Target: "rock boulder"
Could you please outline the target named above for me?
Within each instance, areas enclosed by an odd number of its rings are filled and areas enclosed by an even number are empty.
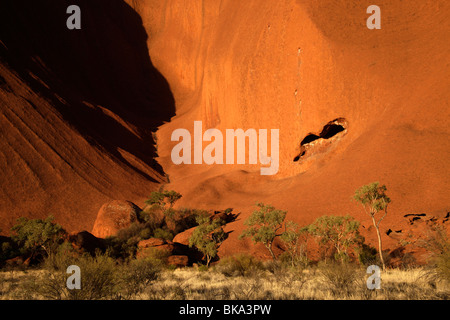
[[[133,203],[129,201],[117,200],[112,201],[104,204],[100,209],[97,215],[92,232],[93,235],[99,238],[103,238],[114,235],[120,230],[129,227],[134,222],[138,221],[138,216],[141,209]]]

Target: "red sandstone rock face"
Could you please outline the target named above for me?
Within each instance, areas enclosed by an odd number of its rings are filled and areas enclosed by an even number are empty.
[[[189,258],[188,256],[184,255],[173,255],[169,257],[168,258],[167,262],[169,265],[173,265],[177,267],[184,267],[188,266]]]
[[[69,240],[74,248],[88,253],[95,256],[97,250],[104,251],[106,247],[104,240],[96,237],[92,234],[86,231],[83,231],[69,236]]]
[[[168,256],[174,254],[175,247],[173,243],[161,239],[155,238],[151,238],[149,239],[140,241],[138,244],[138,250],[136,256],[137,258],[141,259],[145,258],[149,256],[155,256],[155,252],[161,251],[159,252],[163,255],[167,255]]]
[[[152,65],[146,44],[147,35],[138,14],[121,0],[81,1],[84,29],[80,32],[70,32],[66,27],[66,2],[43,0],[38,2],[2,1],[0,7],[0,226],[4,233],[24,214],[41,218],[50,214],[70,232],[91,230],[101,205],[114,199],[128,199],[137,203],[143,200],[165,180],[161,168],[153,159],[156,154],[152,132],[174,114],[174,101],[166,81]]]
[[[49,41],[48,30],[13,24],[37,17],[51,17],[64,8],[42,10],[39,5],[23,8],[19,2],[10,8],[1,8],[0,45],[0,132],[1,168],[0,227],[6,231],[25,210],[38,217],[52,212],[61,224],[70,230],[91,229],[100,205],[112,199],[127,199],[140,204],[164,177],[150,159],[156,154],[148,150],[153,144],[147,124],[154,128],[168,120],[157,132],[158,161],[171,179],[167,187],[183,194],[178,205],[215,210],[231,207],[243,215],[225,228],[232,232],[221,248],[220,256],[257,248],[237,239],[256,202],[262,201],[288,211],[288,218],[305,225],[323,214],[351,214],[368,227],[370,220],[350,198],[356,188],[374,181],[385,183],[392,201],[388,215],[381,225],[386,248],[397,246],[396,240],[384,234],[404,222],[404,214],[424,212],[432,216],[448,212],[450,125],[448,79],[450,75],[450,19],[450,2],[443,0],[415,1],[379,0],[377,4],[382,8],[382,30],[368,30],[365,25],[367,3],[342,0],[241,1],[127,0],[129,7],[118,1],[108,1],[108,12],[101,14],[86,2],[90,23],[82,34],[57,34],[56,41]],[[201,120],[205,128],[280,129],[280,171],[276,177],[260,177],[258,165],[174,165],[170,159],[172,130],[179,128],[192,129],[194,120]],[[162,87],[150,83],[156,73],[141,72],[143,63],[150,69],[148,53],[155,66],[168,81],[176,102],[176,115],[151,106],[173,106],[157,93]],[[308,145],[301,143],[310,133],[319,134],[329,122],[341,118],[346,120],[345,134]],[[21,42],[17,39],[35,39],[47,52],[36,50],[33,42]],[[367,241],[375,243],[375,232],[366,232]],[[80,57],[68,62],[57,57]],[[61,50],[72,54],[52,54]],[[64,16],[55,25],[64,24]],[[50,28],[52,35],[60,29]]]
[[[196,227],[192,227],[194,228],[191,228],[179,233],[176,235],[175,236],[172,241],[175,242],[180,243],[184,245],[189,245],[189,239],[192,235]]]
[[[116,235],[119,230],[129,227],[132,223],[137,222],[138,215],[141,210],[137,205],[129,201],[114,200],[103,205],[99,211],[92,230],[92,234],[100,238],[107,238],[105,237]]]
[[[143,249],[153,247],[160,246],[166,244],[166,243],[163,239],[153,238],[148,238],[150,239],[143,240],[138,243],[138,247],[139,249]]]
[[[162,240],[162,239],[151,238],[149,239],[140,241],[138,244],[138,250],[135,258],[144,259],[148,257],[163,256],[167,256],[167,262],[174,265],[179,266],[185,266],[189,263],[190,264],[197,262],[201,260],[203,256],[196,248],[191,248],[187,245],[182,244],[177,242],[169,241]]]
[[[233,231],[221,248],[221,254],[253,250],[249,243],[237,239],[255,202],[262,201],[288,211],[288,217],[304,225],[325,214],[351,214],[364,224],[370,223],[370,218],[364,215],[362,208],[350,200],[353,192],[361,186],[377,180],[386,185],[392,201],[388,215],[381,225],[383,232],[400,223],[404,214],[418,212],[434,214],[448,212],[448,196],[444,190],[450,189],[449,139],[450,99],[447,82],[450,75],[450,48],[447,40],[450,34],[450,4],[446,1],[420,1],[380,0],[377,4],[382,10],[382,30],[368,30],[366,24],[368,3],[339,0],[320,1],[306,0],[280,2],[244,1],[199,2],[170,0],[163,3],[156,1],[129,1],[140,15],[149,34],[149,51],[157,68],[167,77],[177,102],[177,115],[157,132],[159,161],[172,182],[168,186],[183,194],[180,204],[212,209],[230,207],[242,212],[241,219],[228,225],[226,230]],[[194,119],[203,121],[204,129],[214,127],[223,131],[228,128],[280,128],[280,173],[275,177],[260,177],[259,166],[238,165],[172,165],[169,152],[176,143],[170,141],[171,132],[178,127],[192,130]],[[339,118],[346,119],[346,134],[311,146],[303,158],[293,161],[301,152],[301,142],[311,133],[319,134],[327,123]],[[383,234],[385,247],[395,247],[395,241]],[[366,239],[376,245],[375,233],[365,232]]]

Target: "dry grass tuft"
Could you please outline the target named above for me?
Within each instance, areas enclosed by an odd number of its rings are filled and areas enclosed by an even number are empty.
[[[147,282],[137,290],[130,288],[121,288],[133,293],[128,295],[98,297],[102,299],[113,299],[186,300],[263,300],[280,299],[287,300],[298,299],[302,300],[309,299],[332,300],[336,299],[363,300],[393,300],[402,299],[427,300],[450,299],[450,290],[447,283],[435,271],[422,268],[408,269],[404,270],[396,269],[387,270],[381,274],[381,290],[367,290],[366,281],[368,276],[362,268],[355,266],[331,264],[299,270],[284,267],[260,269],[256,272],[239,275],[230,275],[211,268],[207,271],[200,271],[193,268],[185,268],[173,270],[162,270],[158,277]],[[0,299],[41,299],[48,298],[37,286],[49,281],[47,271],[39,270],[19,271],[0,272]],[[130,282],[130,286],[137,285]]]

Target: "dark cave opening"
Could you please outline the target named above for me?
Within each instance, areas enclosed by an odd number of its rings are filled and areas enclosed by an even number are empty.
[[[345,129],[342,125],[333,123],[331,124],[327,124],[322,131],[320,135],[321,138],[328,139],[345,130]]]
[[[316,140],[320,138],[321,137],[314,134],[309,134],[301,141],[300,145],[302,146]]]
[[[306,150],[305,145],[310,143],[319,139],[329,139],[346,130],[347,122],[344,118],[339,118],[334,120],[327,123],[323,128],[319,135],[313,133],[309,133],[300,143],[300,151],[301,151],[298,155],[294,157],[293,162],[297,162],[306,154]]]
[[[300,154],[295,157],[293,161],[296,162],[300,160],[300,159],[306,152],[304,149]]]

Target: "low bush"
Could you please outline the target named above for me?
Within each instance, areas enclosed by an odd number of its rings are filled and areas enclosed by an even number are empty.
[[[197,221],[198,217],[209,217],[208,211],[204,210],[192,209],[186,208],[176,210],[168,210],[165,218],[167,226],[171,231],[175,234],[182,232],[198,225]]]
[[[21,254],[21,249],[16,242],[14,242],[11,238],[5,237],[2,238],[0,235],[0,268],[2,267],[4,262],[9,259],[13,258]]]
[[[86,254],[80,255],[69,251],[69,252],[54,254],[44,261],[44,269],[45,275],[39,279],[34,284],[34,291],[46,299],[65,300],[95,300],[108,299],[110,300],[138,298],[145,288],[153,281],[155,281],[158,277],[163,265],[161,261],[150,257],[140,260],[132,259],[120,264],[107,253],[102,253],[98,252],[94,257]],[[67,289],[67,279],[71,275],[67,273],[67,268],[72,265],[77,265],[80,269],[81,289]]]
[[[436,258],[436,262],[437,272],[440,277],[449,283],[450,283],[450,250],[446,250],[446,251]]]
[[[114,258],[123,261],[135,257],[138,249],[138,244],[141,239],[139,236],[134,236],[130,238],[125,238],[112,236],[105,239],[106,246],[110,256]]]
[[[171,240],[174,238],[174,234],[169,230],[161,228],[158,228],[154,230],[153,235],[154,238],[157,238],[165,240]]]
[[[263,262],[252,256],[248,254],[236,254],[238,255],[223,258],[216,264],[214,269],[218,272],[228,277],[239,276],[246,277],[253,276],[259,273],[265,269]]]
[[[151,238],[153,235],[153,233],[151,229],[149,228],[146,228],[142,229],[139,233],[139,237],[144,240]]]
[[[357,291],[356,288],[358,278],[359,279],[364,279],[365,275],[361,268],[353,264],[349,263],[345,263],[333,262],[327,263],[321,262],[318,266],[318,272],[320,276],[320,279],[324,286],[324,288],[328,289],[334,297],[342,297],[340,298],[349,297],[353,293]]]
[[[145,230],[149,229],[152,233],[153,231],[147,224],[143,223],[135,222],[136,223],[132,223],[129,227],[122,229],[117,232],[116,237],[122,240],[127,240],[134,237],[141,238],[141,233]]]
[[[362,243],[360,247],[355,249],[356,253],[357,254],[359,263],[364,266],[375,265],[381,265],[381,264],[377,250],[377,249],[365,243]]]
[[[63,300],[88,300],[111,299],[115,297],[116,289],[116,262],[110,256],[103,254],[98,254],[93,257],[89,255],[83,255],[79,256],[68,254],[57,254],[44,261],[44,269],[45,275],[35,283],[35,291],[46,299]],[[81,271],[81,289],[73,289],[71,290],[67,288],[67,279],[71,275],[67,274],[67,268],[71,265],[75,265],[79,267]]]
[[[162,261],[148,257],[144,259],[132,259],[126,264],[121,265],[117,272],[118,276],[118,290],[116,294],[116,298],[127,299],[139,298],[146,288],[153,282],[157,280],[163,267]]]

